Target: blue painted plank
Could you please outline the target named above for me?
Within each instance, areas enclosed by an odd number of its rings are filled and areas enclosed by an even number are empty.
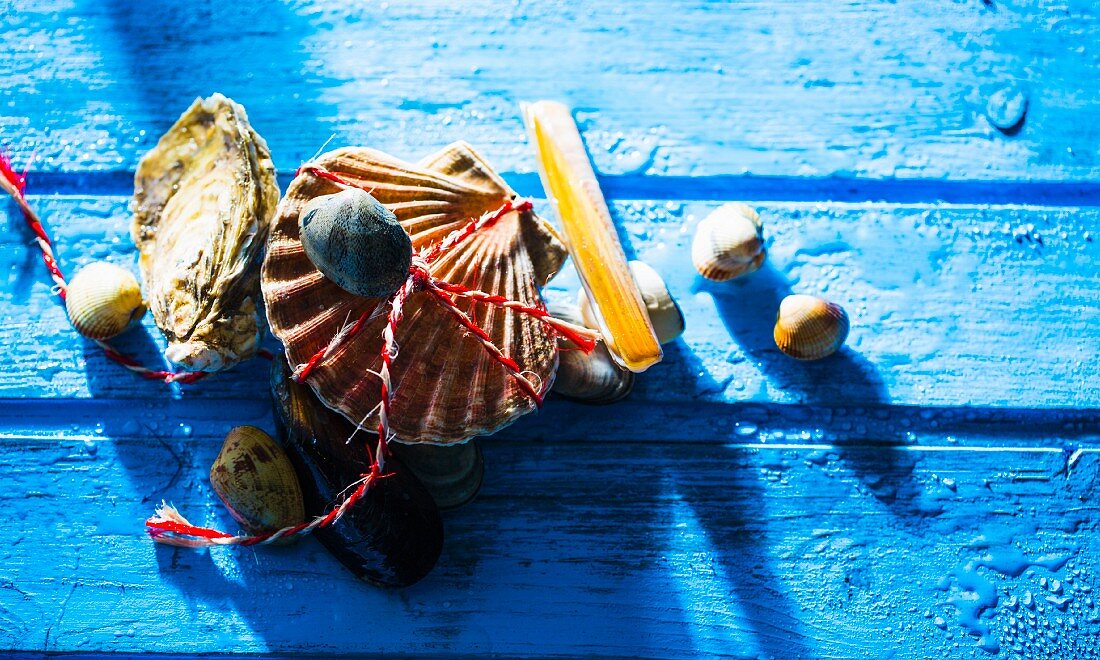
[[[769,261],[761,271],[733,284],[708,283],[694,273],[689,256],[694,225],[717,204],[710,202],[625,201],[612,203],[628,251],[663,272],[688,321],[686,334],[666,350],[667,360],[640,377],[632,400],[725,405],[751,402],[873,406],[894,405],[1100,408],[1100,352],[1090,329],[1100,325],[1100,243],[1091,237],[1100,225],[1097,207],[1011,207],[926,205],[761,203],[769,244]],[[10,349],[0,360],[0,397],[148,398],[163,395],[263,399],[267,365],[260,360],[187,388],[155,386],[127,374],[73,334],[48,287],[49,282],[16,212],[9,208],[8,231],[0,241],[0,264],[10,283],[0,293],[0,337]],[[136,259],[129,239],[126,197],[36,197],[34,201],[57,237],[62,264],[70,273],[89,260],[106,259],[132,267]],[[834,359],[811,365],[790,360],[777,351],[770,335],[779,300],[789,292],[822,294],[846,306],[853,321],[848,350]],[[118,344],[152,362],[158,360],[160,336],[147,318],[144,330],[125,336]],[[550,284],[548,298],[571,301],[579,285],[569,269]]]
[[[1100,548],[1093,533],[1097,512],[1079,503],[1091,495],[1100,466],[1095,448],[1068,459],[1058,448],[1029,447],[1027,438],[984,446],[917,445],[893,448],[826,438],[797,445],[685,444],[673,450],[651,443],[579,444],[485,441],[488,481],[475,504],[447,516],[447,545],[439,566],[422,584],[398,593],[365,588],[309,539],[286,549],[192,551],[155,546],[140,533],[140,521],[160,497],[174,501],[192,520],[231,526],[203,477],[226,427],[246,421],[269,426],[268,416],[243,410],[193,427],[190,435],[171,431],[151,409],[130,429],[74,432],[63,419],[38,419],[40,433],[0,441],[0,463],[5,477],[0,535],[0,648],[49,651],[295,652],[448,654],[459,653],[679,656],[690,651],[757,657],[878,657],[896,650],[899,656],[981,657],[972,633],[990,630],[983,644],[1011,649],[1015,640],[1052,630],[1047,649],[1094,648],[1100,616],[1091,595]],[[996,595],[982,612],[969,611],[966,602],[989,589]]]
[[[831,3],[739,3],[649,0],[628,3],[482,0],[463,3],[462,12],[441,1],[347,3],[334,0],[172,3],[81,0],[17,0],[7,4],[1,42],[7,69],[0,113],[0,132],[23,154],[37,147],[43,168],[63,170],[128,170],[194,97],[220,90],[245,104],[258,131],[269,139],[278,167],[292,170],[333,134],[337,144],[368,144],[412,159],[459,138],[477,144],[502,171],[534,171],[518,112],[518,101],[559,97],[581,110],[582,127],[601,172],[691,175],[861,176],[875,178],[1096,180],[1100,170],[1100,87],[1096,45],[1100,26],[1093,2]],[[1007,85],[1021,86],[1030,97],[1024,125],[1010,136],[995,128],[986,116],[989,101]]]

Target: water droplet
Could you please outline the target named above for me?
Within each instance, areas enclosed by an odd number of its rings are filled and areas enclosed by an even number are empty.
[[[987,100],[986,115],[991,124],[1003,132],[1010,132],[1022,125],[1028,106],[1028,95],[1023,88],[1015,84],[1009,84],[992,93]]]
[[[735,433],[740,436],[745,437],[753,435],[757,433],[757,426],[751,423],[738,422],[735,427]]]

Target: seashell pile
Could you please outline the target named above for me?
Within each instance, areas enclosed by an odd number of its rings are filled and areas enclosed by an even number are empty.
[[[252,130],[243,107],[218,93],[208,98],[196,100],[137,166],[131,235],[140,252],[140,267],[152,316],[169,343],[164,356],[191,371],[220,371],[256,354],[262,328],[258,307],[259,283],[258,266],[279,196],[274,167],[265,141]]]
[[[115,336],[127,329],[130,325],[144,316],[146,309],[137,280],[129,271],[106,262],[94,262],[81,269],[69,282],[65,299],[66,309],[72,326],[82,335],[91,339],[104,340]]]
[[[699,273],[707,279],[722,282],[756,271],[766,258],[762,223],[756,211],[742,203],[728,203],[717,208],[699,223],[692,244],[692,261]]]
[[[372,311],[376,314],[359,333],[347,339],[312,371],[307,381],[321,402],[358,424],[373,428],[379,402],[380,334],[390,307],[382,300],[353,294],[330,279],[312,262],[303,243],[300,219],[316,198],[340,193],[341,185],[303,169],[278,207],[262,271],[262,288],[271,330],[283,344],[290,364],[299,366],[330,344],[350,320]],[[390,425],[399,443],[453,444],[496,431],[534,408],[534,403],[468,333],[424,293],[413,293],[404,308],[404,319],[395,336],[402,355],[393,365],[394,395]],[[367,148],[346,148],[325,154],[311,164],[367,190],[393,214],[410,236],[414,251],[432,244],[476,218],[499,209],[516,195],[468,144],[458,142],[414,165]],[[557,273],[566,251],[548,224],[529,211],[511,211],[429,265],[433,276],[533,306],[540,305],[539,287]],[[504,308],[469,302],[462,309],[545,391],[553,381],[557,360],[556,339],[535,319]]]
[[[443,531],[442,521],[431,495],[399,458],[389,457],[384,465],[387,477],[374,483],[360,502],[331,526],[319,528],[314,534],[336,558],[357,576],[378,586],[399,587],[411,585],[426,576],[435,565],[442,551]],[[311,516],[323,515],[348,486],[370,471],[370,456],[361,443],[348,441],[354,434],[356,426],[320,403],[308,387],[291,381],[289,368],[283,357],[278,357],[273,365],[271,387],[279,436],[301,481],[307,514]]]
[[[233,429],[227,434],[222,447],[211,468],[209,478],[213,488],[234,518],[253,534],[276,530],[300,523],[305,519],[302,492],[292,465],[283,449],[261,429],[251,426],[241,426]]]
[[[838,305],[810,295],[795,294],[787,296],[781,302],[774,330],[774,339],[779,349],[788,356],[801,360],[814,360],[826,357],[836,352],[843,344],[849,332],[849,320],[846,312]]]
[[[236,427],[228,434],[209,475],[214,490],[251,537],[193,526],[167,503],[145,525],[154,539],[182,546],[270,543],[311,531],[354,574],[378,586],[411,586],[430,572],[440,557],[444,535],[439,510],[460,506],[477,496],[486,470],[475,436],[491,434],[532,410],[547,390],[587,403],[613,403],[630,394],[637,373],[660,361],[663,345],[684,333],[685,317],[659,274],[644,262],[627,262],[575,123],[564,105],[542,102],[524,108],[546,190],[562,216],[582,286],[576,307],[543,308],[540,290],[560,269],[567,253],[555,230],[534,213],[467,143],[457,142],[413,165],[369,148],[338,148],[302,166],[281,202],[267,145],[251,128],[243,107],[219,94],[195,102],[138,165],[132,231],[154,320],[168,340],[167,358],[193,371],[221,371],[257,353],[263,324],[259,316],[261,292],[269,326],[285,350],[276,357],[270,381],[279,442],[253,426]],[[745,204],[725,204],[701,222],[692,244],[692,260],[703,277],[722,282],[756,270],[767,257],[759,215]],[[124,270],[95,263],[79,273],[69,287],[68,312],[75,328],[96,340],[117,334],[146,310],[136,280]],[[782,301],[774,331],[777,347],[795,359],[818,359],[836,352],[848,336],[848,317],[840,306],[811,296],[791,295]],[[590,351],[596,335],[576,326],[602,329],[605,341]]]

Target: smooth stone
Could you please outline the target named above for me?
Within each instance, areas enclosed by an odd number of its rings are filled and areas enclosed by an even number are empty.
[[[327,278],[350,293],[371,298],[384,298],[393,294],[407,279],[412,256],[411,239],[393,213],[364,190],[349,188],[337,193],[312,199],[302,210],[298,219],[302,244],[309,259]]]

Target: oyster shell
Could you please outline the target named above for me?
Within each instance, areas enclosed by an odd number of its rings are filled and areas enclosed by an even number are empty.
[[[265,141],[251,128],[243,107],[218,93],[206,99],[197,99],[138,165],[135,181],[131,235],[140,252],[140,268],[152,316],[169,343],[164,356],[189,370],[219,371],[256,354],[262,328],[258,307],[259,264],[269,227],[279,196],[274,167]]]
[[[311,199],[341,190],[337,183],[304,172],[292,182],[274,220],[262,274],[262,288],[271,330],[283,343],[290,364],[301,364],[327,345],[346,323],[371,310],[380,314],[314,370],[307,381],[322,402],[354,421],[372,425],[379,396],[381,330],[386,321],[381,300],[355,296],[325,278],[307,257],[299,237],[298,215]],[[409,299],[395,337],[400,350],[392,371],[396,388],[389,425],[400,443],[452,444],[495,431],[533,409],[534,404],[499,365],[426,293],[414,293]],[[476,217],[496,211],[516,195],[467,144],[458,142],[414,165],[367,148],[345,148],[323,155],[314,164],[366,189],[397,216],[417,250],[438,242]],[[531,212],[512,212],[458,245],[430,266],[434,276],[531,305],[541,305],[538,288],[555,274],[567,254],[551,227]],[[488,333],[494,343],[546,391],[551,385],[557,363],[556,339],[537,320],[513,311],[459,300],[458,304]]]

